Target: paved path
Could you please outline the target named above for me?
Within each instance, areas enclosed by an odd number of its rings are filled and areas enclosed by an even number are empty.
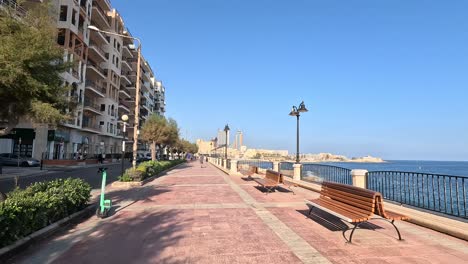
[[[399,242],[390,224],[378,221],[356,232],[352,244],[346,244],[342,236],[343,223],[329,215],[317,213],[310,218],[306,217],[308,211],[302,199],[318,197],[316,193],[295,187],[295,195],[285,189],[266,195],[250,181],[244,180],[237,176],[228,176],[210,165],[202,169],[198,163],[185,164],[144,186],[134,189],[111,189],[110,194],[115,205],[115,213],[110,217],[101,221],[94,216],[80,224],[26,251],[22,256],[12,260],[13,263],[223,263],[415,263],[466,263],[468,259],[468,243],[406,222],[397,223],[406,241]]]

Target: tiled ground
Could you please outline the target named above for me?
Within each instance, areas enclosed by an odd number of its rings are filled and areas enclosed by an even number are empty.
[[[228,176],[210,165],[200,169],[200,163],[188,163],[170,171],[164,176],[141,187],[129,189],[110,189],[108,195],[114,202],[116,211],[111,217],[102,220],[93,217],[29,249],[14,259],[12,263],[216,263],[468,263],[468,243],[406,222],[397,222],[405,241],[396,241],[396,234],[391,225],[382,221],[372,222],[375,230],[365,229],[356,231],[352,244],[346,244],[340,230],[346,226],[339,220],[324,213],[316,212],[312,218],[307,218],[307,208],[303,202],[304,198],[314,199],[318,194],[294,186],[295,196],[288,189],[265,195],[253,182],[244,180],[237,176]]]
[[[395,230],[392,225],[384,221],[378,220],[373,221],[362,229],[355,231],[352,244],[345,243],[342,230],[346,227],[340,220],[326,213],[313,211],[313,217],[307,218],[308,210],[306,206],[297,209],[287,208],[269,208],[268,210],[315,248],[323,255],[333,262],[338,263],[438,263],[445,258],[444,263],[468,263],[468,243],[419,226],[400,221],[396,223],[402,234],[404,241],[399,241]],[[447,241],[446,245],[440,243],[441,240]],[[349,231],[345,234],[349,238]]]

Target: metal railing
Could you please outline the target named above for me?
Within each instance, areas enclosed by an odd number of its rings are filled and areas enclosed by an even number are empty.
[[[273,169],[273,162],[269,161],[261,160],[239,160],[238,163],[238,168],[248,169],[248,166],[252,165],[253,166],[257,166],[258,168],[265,169]]]
[[[284,175],[288,176],[293,177],[293,166],[294,162],[281,162],[279,165],[279,172]]]
[[[381,193],[385,199],[386,199],[410,205],[417,207],[460,217],[468,218],[467,196],[468,184],[468,177],[409,172],[391,171],[373,171],[367,173],[367,188]]]
[[[312,182],[316,182],[329,181],[339,183],[352,185],[352,181],[351,170],[346,168],[339,167],[328,165],[306,163],[302,165],[301,180]]]
[[[19,6],[16,0],[0,0],[0,6],[6,6],[4,7],[10,8],[16,11],[18,16],[25,16],[27,12],[26,11],[20,4]]]

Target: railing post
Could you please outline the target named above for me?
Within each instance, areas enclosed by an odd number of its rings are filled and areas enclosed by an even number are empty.
[[[237,172],[237,165],[238,161],[236,160],[231,160],[230,163],[230,174],[237,174],[238,170]]]
[[[366,175],[368,171],[366,170],[359,169],[355,169],[351,171],[352,181],[353,186],[364,188],[366,188],[367,187],[366,182]]]
[[[301,174],[302,164],[293,164],[293,180],[297,181],[301,180]]]
[[[278,161],[274,161],[273,164],[273,170],[277,172],[279,172],[279,162]]]

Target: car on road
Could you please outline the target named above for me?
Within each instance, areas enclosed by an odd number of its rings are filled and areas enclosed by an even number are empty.
[[[36,159],[28,157],[19,157],[18,159],[18,155],[10,153],[1,153],[0,156],[0,163],[2,163],[2,165],[8,165],[15,166],[19,165],[25,167],[29,167],[40,166],[40,161]]]

